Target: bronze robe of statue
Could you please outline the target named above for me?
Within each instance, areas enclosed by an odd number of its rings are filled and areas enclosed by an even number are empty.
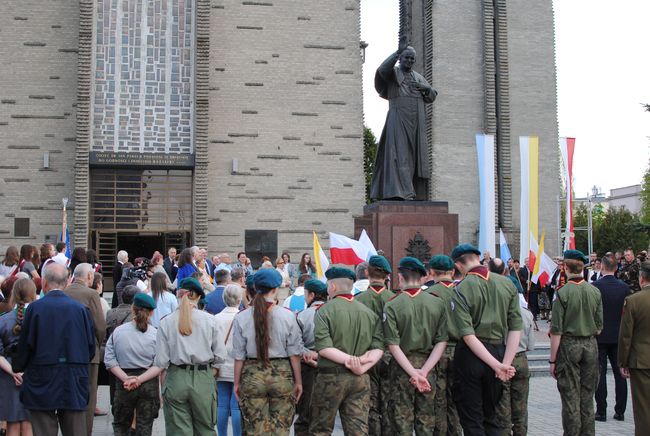
[[[394,52],[377,70],[375,78],[375,88],[381,97],[389,100],[389,110],[379,143],[372,179],[370,198],[375,199],[386,199],[407,200],[426,199],[427,188],[430,175],[430,167],[426,125],[425,103],[433,103],[437,94],[422,75],[414,71],[405,72],[396,65],[400,55]],[[413,86],[414,82],[427,86],[430,90],[422,92]]]

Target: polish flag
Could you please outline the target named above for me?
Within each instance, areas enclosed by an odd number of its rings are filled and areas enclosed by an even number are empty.
[[[556,268],[556,264],[554,262],[544,251],[544,240],[545,236],[543,232],[536,257],[537,259],[533,273],[532,281],[538,284],[542,289],[547,284]]]
[[[330,256],[332,264],[357,265],[365,261],[364,255],[365,251],[363,244],[356,240],[349,238],[348,237],[330,232]]]

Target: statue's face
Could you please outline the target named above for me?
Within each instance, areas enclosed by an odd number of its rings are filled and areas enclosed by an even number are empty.
[[[416,61],[416,54],[414,50],[410,49],[405,49],[400,56],[400,67],[406,71],[410,71],[415,63]]]

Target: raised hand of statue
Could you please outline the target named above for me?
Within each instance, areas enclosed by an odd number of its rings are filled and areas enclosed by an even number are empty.
[[[406,35],[402,35],[399,41],[399,45],[398,48],[397,53],[400,54],[408,47],[408,39]]]

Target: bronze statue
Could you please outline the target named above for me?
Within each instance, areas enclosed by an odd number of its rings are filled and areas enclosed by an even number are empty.
[[[429,154],[426,128],[426,118],[425,103],[432,103],[438,94],[422,75],[412,70],[416,57],[416,51],[407,44],[406,38],[402,37],[397,51],[388,57],[377,70],[375,78],[375,88],[381,97],[389,100],[389,109],[385,125],[379,143],[374,169],[370,195],[372,199],[401,200],[425,200],[430,170]],[[399,66],[395,65],[399,59]]]

